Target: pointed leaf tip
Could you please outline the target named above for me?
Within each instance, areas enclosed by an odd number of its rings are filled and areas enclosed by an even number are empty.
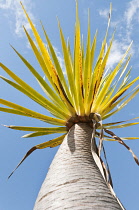
[[[5,127],[10,128],[10,126],[1,124],[1,125]]]
[[[23,162],[31,153],[37,149],[37,147],[35,146],[31,148],[26,154],[16,167],[8,177],[8,179],[12,176],[15,171]]]

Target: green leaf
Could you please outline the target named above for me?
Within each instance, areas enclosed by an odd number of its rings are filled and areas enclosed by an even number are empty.
[[[39,83],[46,94],[56,105],[62,107],[62,109],[64,109],[66,113],[70,113],[69,112],[67,108],[63,102],[60,98],[59,95],[56,94],[52,89],[39,74],[27,60],[18,52],[13,48],[14,50],[17,54],[27,67],[31,73],[32,73]]]
[[[11,126],[3,125],[11,129],[25,131],[37,131],[46,132],[59,133],[67,131],[66,128],[67,127],[33,127],[19,126],[9,125]]]
[[[106,126],[107,129],[111,129],[122,128],[131,126],[139,124],[139,122],[134,122],[136,123],[128,123],[114,126]]]
[[[105,119],[111,116],[119,111],[131,101],[139,92],[138,84],[130,93],[123,97],[116,102],[112,104],[109,108],[105,109],[103,108],[104,110],[102,114],[103,118],[104,119]],[[121,101],[123,101],[128,95],[129,97],[120,105],[119,105]],[[116,107],[117,105],[118,107],[113,112],[109,113],[110,111]],[[134,93],[131,94],[131,92],[132,92]],[[108,113],[110,114],[105,114]]]
[[[49,141],[45,142],[41,144],[37,145],[36,146],[37,149],[42,149],[53,146],[54,144],[60,141],[61,141],[61,144],[63,140],[66,135],[67,134],[65,134],[61,136]]]
[[[67,76],[69,85],[69,90],[72,96],[72,102],[76,112],[77,114],[77,105],[75,101],[75,91],[76,93],[74,86],[75,88],[74,77],[74,73],[73,66],[70,54],[69,55],[69,50],[67,46],[66,45],[65,39],[61,28],[60,25],[59,21],[58,23],[59,29],[61,41],[62,48],[64,59],[64,61],[66,69]]]
[[[11,102],[7,101],[3,99],[0,99],[0,104],[7,106],[22,113],[26,116],[28,116],[34,118],[39,119],[48,123],[58,125],[65,125],[66,123],[66,121],[51,117],[49,117],[45,115],[39,113],[31,110],[24,107]]]
[[[84,59],[85,61],[84,60],[85,66],[84,64],[83,79],[84,89],[84,93],[85,103],[88,95],[88,94],[90,86],[91,80],[90,80],[92,72],[91,59],[91,53],[90,44],[91,40],[90,27],[90,15],[88,10],[88,29],[87,40],[86,51],[86,55]]]
[[[28,117],[29,117],[31,116],[26,113],[24,113],[20,111],[13,109],[6,108],[2,107],[0,107],[0,111],[12,114],[20,115]]]
[[[103,97],[101,98],[103,99],[105,97],[108,90],[113,81],[119,70],[124,60],[128,53],[132,43],[131,43],[128,48],[127,50],[120,61],[119,62],[115,68],[109,75],[100,92],[99,93],[99,98]],[[105,105],[104,108],[103,107],[101,111],[99,108],[100,107],[95,107],[95,109],[93,105],[91,111],[92,112],[97,112],[102,113],[104,109],[105,111],[106,109]]]
[[[96,72],[97,76],[97,79],[95,84],[96,92],[97,94],[99,90],[100,91],[96,98],[94,98],[93,104],[91,110],[96,110],[94,111],[98,112],[99,106],[103,100],[105,96],[104,92],[104,91],[102,91],[103,86],[102,88],[101,83],[103,76],[104,72],[109,56],[113,41],[114,37],[114,34],[113,36],[107,51],[102,62],[100,64],[97,69],[98,69],[98,72]],[[109,89],[105,90],[106,91],[105,93],[107,93],[108,90]],[[100,88],[101,86],[101,90]]]
[[[46,131],[47,132],[43,131],[35,131],[37,132],[30,133],[23,136],[21,137],[23,138],[27,138],[36,137],[40,136],[53,134],[56,133],[68,133],[65,131],[57,131],[59,132],[55,131],[56,132],[48,131],[50,132]]]
[[[65,93],[63,88],[61,89],[62,86],[58,75],[56,70],[51,60],[51,58],[47,50],[45,45],[42,40],[40,36],[32,22],[23,6],[22,4],[22,6],[24,11],[29,22],[33,33],[40,50],[41,54],[40,54],[32,40],[30,36],[25,29],[25,32],[33,50],[36,57],[42,68],[46,74],[46,75],[54,88],[59,94],[59,95],[63,101],[69,108],[69,111],[70,109],[72,114],[73,110],[71,106],[71,105],[67,99],[66,93]]]
[[[4,125],[4,126],[9,128],[11,129],[23,131],[35,131],[35,132],[21,136],[24,138],[34,137],[46,135],[57,133],[66,133],[67,131],[66,127],[48,127],[50,128],[42,127],[32,127],[20,126],[16,126],[12,125],[8,126]]]
[[[88,79],[87,78],[86,69],[89,68],[89,64],[88,63],[87,59],[89,60],[89,58],[87,58],[87,54],[86,55],[86,60],[85,64],[88,65],[88,67],[83,67],[85,68],[84,73],[84,96],[85,94],[84,98],[85,97],[84,101],[85,113],[87,116],[90,114],[92,101],[93,89],[93,76],[92,71],[94,60],[96,45],[97,33],[97,31],[94,37],[94,38],[90,52],[88,52],[90,57],[90,64],[91,76],[89,73],[88,78]],[[88,85],[90,86],[87,86],[87,80],[88,80]],[[89,50],[90,49],[86,50],[89,51]]]
[[[26,95],[34,101],[36,102],[43,107],[49,110],[51,113],[59,118],[63,119],[63,115],[57,111],[55,110],[57,109],[52,109],[52,106],[50,109],[41,101],[37,99],[35,98],[37,97],[33,97],[35,96],[29,93],[31,92],[26,91],[28,90],[19,85],[9,80],[8,79],[1,76],[0,77],[2,79],[9,84],[21,92]]]
[[[78,5],[76,1],[76,18],[75,31],[75,35],[74,52],[74,69],[75,91],[75,101],[77,109],[77,113],[79,116],[83,116],[84,114],[83,94],[82,87],[83,89],[83,77],[82,73],[83,69],[82,58],[82,51],[81,40],[80,29],[80,25],[78,13]]]
[[[138,140],[139,138],[139,137],[121,137],[121,138],[123,141],[128,140]],[[107,138],[104,138],[104,140],[109,141],[117,141],[113,138],[109,138],[111,137]],[[107,137],[108,137],[108,136],[107,135]]]
[[[51,54],[52,57],[56,68],[57,73],[59,76],[59,78],[64,89],[69,100],[69,103],[73,104],[73,100],[70,92],[69,91],[68,87],[66,83],[66,81],[64,77],[63,72],[59,63],[59,61],[56,54],[54,49],[47,34],[46,33],[45,29],[44,28],[42,24],[42,26],[45,36],[46,40],[48,44]]]
[[[55,113],[57,110],[57,113],[61,113],[59,114],[64,113],[61,115],[65,116],[66,119],[70,117],[71,116],[67,114],[61,109],[57,106],[52,103],[40,94],[34,89],[26,83],[19,77],[15,74],[9,69],[1,63],[0,64],[0,65],[6,73],[20,85],[22,86],[22,90],[23,88],[26,92],[27,93],[28,91],[29,95],[32,95],[32,97],[42,104],[44,104],[45,108],[49,109],[47,110],[51,110],[53,109]]]

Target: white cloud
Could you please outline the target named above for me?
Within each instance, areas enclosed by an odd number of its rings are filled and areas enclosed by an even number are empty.
[[[110,9],[102,9],[104,10],[99,10],[99,14],[101,17],[108,18],[109,10]]]
[[[133,20],[135,20],[139,22],[139,1],[137,0],[133,0],[129,2],[127,8],[127,10],[125,12],[125,18],[127,22],[127,26],[130,28],[131,28]]]
[[[113,66],[118,63],[126,51],[129,45],[128,46],[127,42],[123,42],[123,43],[118,40],[114,40],[111,51],[108,61],[107,66],[109,68],[115,67]]]
[[[113,42],[111,50],[108,61],[107,66],[107,68],[111,68],[110,69],[114,67],[120,60],[124,54],[129,44],[129,38],[126,37],[128,36],[123,36],[123,33],[121,25],[124,23],[122,22],[121,24],[121,20],[117,19],[115,21],[114,19],[114,23],[111,19],[111,24],[109,25],[113,28],[117,27],[116,28],[118,29],[116,35],[115,34],[116,39]],[[107,9],[102,9],[104,10],[99,10],[99,15],[104,18],[108,20],[108,18],[109,10]],[[122,38],[125,37],[127,38]],[[115,10],[114,8],[113,10]]]
[[[8,9],[10,7],[12,0],[4,0],[6,1],[2,0],[1,0],[0,4],[0,8],[4,9]]]
[[[27,21],[23,11],[20,4],[17,0],[1,0],[0,3],[0,9],[6,10],[5,11],[5,15],[9,17],[7,18],[11,21],[12,19],[15,23],[15,27],[14,31],[16,34],[17,35],[21,37],[23,36],[23,26],[22,28],[23,24],[27,30],[31,28],[30,27]],[[22,2],[28,13],[32,20],[34,20],[35,19],[31,11],[32,5],[32,4],[31,0],[22,0]]]
[[[137,0],[133,0],[131,1],[127,4],[127,8],[124,14],[124,20],[126,24],[126,30],[127,36],[130,40],[132,35],[135,30],[135,26],[138,22],[139,24],[139,1]]]
[[[116,36],[115,34],[116,39],[114,40],[110,55],[108,62],[108,66],[107,67],[111,68],[115,66],[123,56],[132,40],[134,30],[133,29],[133,23],[138,22],[139,22],[139,0],[132,0],[126,4],[126,8],[124,13],[123,11],[123,14],[119,14],[114,21],[112,20],[111,19],[111,24],[110,26],[117,29],[116,32]],[[104,18],[105,18],[108,16],[108,12],[110,12],[106,9],[102,9],[104,10],[99,10],[99,15]],[[130,53],[134,54],[135,49],[136,47],[137,46],[133,45],[130,51]],[[115,11],[115,9],[112,10]]]

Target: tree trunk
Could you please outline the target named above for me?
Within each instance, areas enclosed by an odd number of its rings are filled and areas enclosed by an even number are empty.
[[[103,209],[112,210],[121,210],[122,208],[119,203],[110,190],[99,169],[96,163],[97,159],[95,161],[93,157],[97,156],[95,152],[95,146],[91,151],[91,146],[92,128],[88,124],[84,123],[74,124],[70,130],[59,149],[51,165],[45,180],[42,186],[35,204],[34,210],[62,210],[67,209],[72,210],[87,210],[91,209],[96,210],[105,210]],[[92,151],[94,155],[92,157]]]

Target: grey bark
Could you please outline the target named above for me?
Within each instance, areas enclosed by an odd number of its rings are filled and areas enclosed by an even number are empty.
[[[56,155],[51,165],[45,180],[38,195],[34,208],[34,210],[62,210],[66,209],[75,210],[87,210],[91,209],[96,210],[120,210],[122,209],[116,198],[112,194],[97,165],[92,155],[91,146],[91,142],[92,130],[87,123],[80,123],[73,125],[68,134],[65,138]],[[95,149],[93,152],[95,153]]]

